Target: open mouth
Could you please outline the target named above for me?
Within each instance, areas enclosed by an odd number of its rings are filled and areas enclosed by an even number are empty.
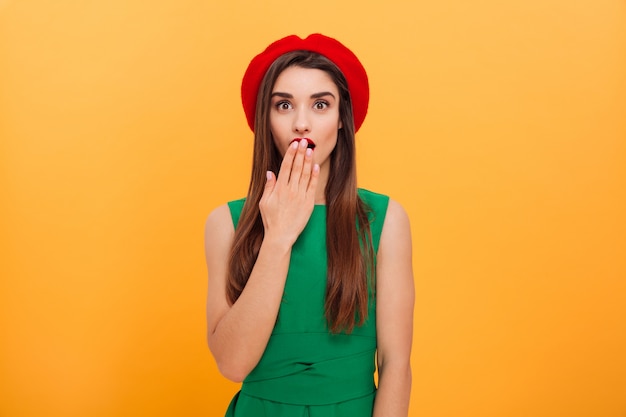
[[[307,147],[311,149],[314,149],[316,145],[315,144],[311,139],[307,138],[294,138],[290,143],[290,144],[294,142],[299,142],[302,140],[306,140],[308,144]]]

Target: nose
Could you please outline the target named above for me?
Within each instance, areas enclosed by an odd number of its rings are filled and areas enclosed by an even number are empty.
[[[308,115],[306,110],[301,109],[296,112],[293,123],[293,132],[301,134],[310,132],[310,123]]]

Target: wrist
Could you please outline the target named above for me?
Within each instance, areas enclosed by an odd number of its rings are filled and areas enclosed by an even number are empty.
[[[285,236],[284,234],[280,235],[275,235],[268,233],[266,233],[263,238],[261,248],[265,248],[272,253],[283,254],[290,252],[296,240]]]

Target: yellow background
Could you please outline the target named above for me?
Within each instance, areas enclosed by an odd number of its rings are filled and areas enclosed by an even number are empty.
[[[412,219],[416,297],[411,417],[626,417],[626,3],[622,0],[435,1],[339,2],[139,0],[0,0],[0,165],[1,169],[0,408],[1,417],[221,416],[237,387],[220,376],[206,347],[204,313],[206,274],[203,256],[203,224],[213,207],[245,194],[251,158],[251,138],[239,100],[240,80],[249,58],[283,35],[321,32],[339,39],[355,51],[370,73],[371,109],[358,138],[359,185],[390,195],[404,205]]]

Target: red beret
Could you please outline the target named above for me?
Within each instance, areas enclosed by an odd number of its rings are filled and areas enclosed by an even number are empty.
[[[241,89],[242,101],[248,124],[254,132],[254,124],[257,96],[260,84],[271,64],[280,56],[288,52],[300,50],[312,51],[321,54],[333,62],[341,70],[347,81],[353,108],[355,131],[359,130],[366,116],[369,99],[369,86],[366,71],[354,53],[335,39],[319,34],[312,34],[303,39],[295,35],[285,37],[272,43],[261,53],[252,59],[243,77]]]

